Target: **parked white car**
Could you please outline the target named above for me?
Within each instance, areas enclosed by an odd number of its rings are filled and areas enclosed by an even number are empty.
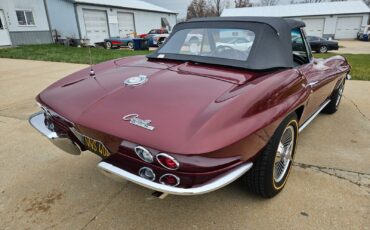
[[[169,36],[169,34],[154,34],[156,35],[152,35],[153,43],[153,45],[157,46],[161,46]]]
[[[225,50],[230,49],[236,50],[244,52],[249,50],[251,47],[253,42],[251,42],[254,38],[250,39],[245,37],[233,37],[226,39],[222,39],[222,41],[218,42],[215,43],[217,49],[221,49]],[[188,34],[187,38],[185,43],[187,43],[189,47],[185,47],[184,46],[183,51],[188,51],[193,54],[198,54],[200,51],[202,39],[203,36],[199,34]]]
[[[252,46],[253,42],[252,42],[248,39],[240,37],[236,38],[233,38],[225,42],[218,42],[216,43],[216,47],[221,47],[221,46],[226,48],[230,48],[241,51],[246,51]]]

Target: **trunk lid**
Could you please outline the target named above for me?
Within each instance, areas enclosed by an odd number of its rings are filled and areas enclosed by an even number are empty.
[[[139,144],[154,148],[166,146],[167,151],[181,151],[192,137],[220,107],[220,103],[216,103],[216,99],[236,86],[244,83],[254,75],[249,73],[234,71],[229,72],[223,68],[202,67],[196,64],[173,62],[150,62],[135,58],[131,58],[99,64],[95,68],[96,73],[95,77],[86,77],[89,71],[88,69],[79,72],[57,82],[45,90],[40,95],[41,101],[62,116],[77,124]],[[132,124],[122,118],[129,114],[137,114],[140,119],[151,121],[150,125],[155,127],[153,131]],[[145,74],[149,80],[144,84],[136,87],[126,86],[123,83],[127,78]]]

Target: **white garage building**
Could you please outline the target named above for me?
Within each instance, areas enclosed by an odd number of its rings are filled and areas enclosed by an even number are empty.
[[[48,0],[46,4],[51,30],[55,30],[61,38],[89,38],[91,43],[102,42],[105,38],[112,37],[125,37],[132,36],[134,33],[139,34],[146,33],[150,30],[165,27],[169,29],[176,24],[177,13],[150,3],[138,0]]]
[[[368,25],[370,9],[363,1],[348,1],[340,2],[328,2],[304,4],[282,5],[273,6],[225,9],[221,16],[268,16],[290,18],[298,19],[304,21],[306,24],[306,32],[308,35],[317,36],[328,38],[330,37],[336,39],[354,39],[361,26]]]
[[[32,44],[43,44],[52,42],[52,38],[48,22],[47,15],[43,0],[14,0],[8,1],[4,0],[0,0],[0,46]]]

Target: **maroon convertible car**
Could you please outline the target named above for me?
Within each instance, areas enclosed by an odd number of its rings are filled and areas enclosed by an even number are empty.
[[[196,19],[176,25],[170,37],[161,48],[149,55],[123,58],[102,63],[95,66],[93,72],[88,68],[72,74],[54,83],[39,94],[36,99],[42,110],[29,118],[30,124],[57,146],[69,153],[76,155],[88,150],[100,156],[102,160],[97,166],[106,175],[127,180],[156,191],[157,196],[161,198],[168,194],[185,195],[203,194],[220,188],[241,177],[245,187],[263,197],[272,197],[282,190],[288,178],[294,156],[299,133],[322,111],[330,114],[336,112],[341,99],[346,79],[351,68],[344,57],[337,56],[326,59],[313,59],[304,31],[304,23],[297,20],[266,17],[226,17],[218,18]],[[302,46],[294,48],[292,38],[301,40]],[[198,42],[191,42],[195,36]]]

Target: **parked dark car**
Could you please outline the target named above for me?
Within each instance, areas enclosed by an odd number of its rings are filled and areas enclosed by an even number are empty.
[[[357,39],[363,41],[370,41],[370,25],[365,26],[361,27],[361,29],[357,34]]]
[[[69,153],[77,155],[88,150],[103,158],[98,166],[103,173],[110,177],[124,179],[156,191],[162,199],[166,194],[189,195],[203,194],[220,188],[241,177],[245,188],[264,197],[273,197],[282,190],[288,178],[295,154],[299,133],[312,122],[321,111],[331,114],[336,112],[340,103],[350,66],[344,57],[336,56],[325,59],[315,59],[312,55],[303,30],[304,23],[296,20],[270,17],[221,17],[196,19],[177,24],[167,41],[153,53],[146,56],[127,57],[101,63],[93,67],[95,71],[86,68],[61,79],[44,90],[36,98],[41,110],[29,118],[31,125],[58,147]],[[302,47],[292,47],[292,41],[301,41]],[[241,42],[237,39],[225,38],[249,37]],[[196,36],[198,43],[187,42]]]
[[[307,39],[310,45],[312,50],[317,52],[320,53],[326,53],[327,51],[334,50],[338,50],[339,48],[338,41],[330,40],[325,39],[320,37],[314,36],[308,36]]]

